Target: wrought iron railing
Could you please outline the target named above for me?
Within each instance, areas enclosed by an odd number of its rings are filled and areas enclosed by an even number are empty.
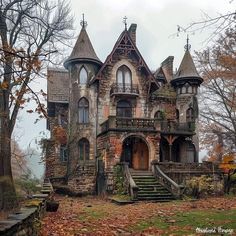
[[[117,83],[113,83],[111,87],[110,93],[111,95],[116,94],[127,94],[136,95],[136,97],[139,93],[138,85],[134,84],[127,84]]]

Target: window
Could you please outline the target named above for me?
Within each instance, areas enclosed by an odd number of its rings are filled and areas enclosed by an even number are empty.
[[[176,109],[176,119],[179,123],[179,111],[180,110]]]
[[[117,105],[117,116],[120,117],[132,117],[132,108],[131,104],[127,101],[126,100],[122,100],[118,102]]]
[[[181,93],[184,94],[187,92],[187,89],[185,85],[182,87]]]
[[[186,112],[186,121],[189,122],[194,121],[194,115],[193,108],[188,108]]]
[[[89,121],[89,103],[87,99],[86,98],[82,98],[79,100],[78,107],[78,114],[79,118],[78,116],[79,123],[88,123]]]
[[[79,84],[83,84],[82,85],[87,83],[88,75],[86,70],[83,66],[80,70],[79,75]]]
[[[124,65],[120,67],[119,68],[117,72],[117,83],[121,86],[125,88],[126,87],[131,87],[132,81],[131,72],[127,66]]]
[[[155,113],[154,118],[155,118],[159,120],[163,120],[163,112],[159,110]]]
[[[85,161],[85,160],[89,160],[89,142],[86,138],[82,138],[79,142],[79,159]]]
[[[68,160],[68,151],[66,146],[65,145],[61,145],[60,148],[60,161],[65,162]]]

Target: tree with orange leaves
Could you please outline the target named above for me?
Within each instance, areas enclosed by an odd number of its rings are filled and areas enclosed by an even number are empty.
[[[0,9],[0,210],[8,210],[14,208],[17,204],[17,202],[11,169],[11,136],[15,126],[19,110],[23,108],[26,102],[35,99],[37,106],[35,110],[41,116],[46,114],[44,105],[40,103],[39,95],[46,95],[41,89],[38,93],[31,88],[31,82],[43,75],[41,71],[46,64],[51,61],[52,57],[58,50],[62,43],[66,42],[71,38],[72,18],[70,15],[70,8],[65,0],[1,0]],[[29,114],[34,110],[28,110]]]
[[[236,150],[236,33],[235,26],[226,30],[224,34],[221,35],[215,44],[202,52],[197,53],[197,56],[199,64],[199,68],[204,79],[202,90],[200,95],[201,117],[201,142],[204,148],[211,150],[218,145],[221,150],[218,149],[216,153],[220,154],[218,160],[220,163],[223,153],[234,151]]]

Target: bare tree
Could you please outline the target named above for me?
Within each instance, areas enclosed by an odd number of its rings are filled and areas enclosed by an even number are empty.
[[[200,98],[201,110],[201,116],[202,134],[202,140],[205,147],[209,149],[215,143],[221,148],[221,152],[236,150],[236,32],[235,27],[231,29],[227,29],[224,34],[222,34],[215,45],[211,48],[206,49],[206,50],[197,54],[199,65],[199,69],[201,70],[204,80],[203,87]]]
[[[35,110],[39,113],[46,114],[44,105],[40,103],[39,96],[31,87],[31,82],[38,78],[43,67],[51,58],[53,54],[57,52],[60,45],[72,37],[70,34],[72,27],[72,18],[70,14],[70,8],[66,0],[0,0],[0,94],[0,185],[0,210],[8,210],[15,207],[17,203],[11,169],[11,137],[19,110],[24,107],[25,103],[33,99],[37,102],[38,106]]]

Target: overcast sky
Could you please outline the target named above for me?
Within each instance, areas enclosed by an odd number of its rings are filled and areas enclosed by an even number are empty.
[[[187,35],[183,33],[177,36],[177,24],[185,28],[192,22],[202,20],[205,13],[212,17],[234,11],[236,6],[235,1],[229,0],[136,0],[71,0],[71,7],[75,20],[74,28],[77,36],[81,28],[80,23],[83,13],[88,24],[87,31],[90,37],[91,41],[98,56],[103,62],[111,51],[120,34],[124,30],[123,17],[127,16],[128,28],[131,23],[137,23],[137,46],[146,62],[151,70],[155,70],[165,58],[171,55],[175,57],[174,64],[174,68],[178,68],[184,53],[184,47]],[[41,121],[34,125],[35,116],[21,112],[19,119],[18,127],[15,133],[22,148],[26,148],[29,144],[34,145],[34,139],[40,136],[39,133],[46,130],[46,121]],[[206,45],[205,40],[211,32],[209,29],[206,31],[189,34],[192,55],[195,50],[202,50]],[[67,49],[69,53],[73,49]]]

